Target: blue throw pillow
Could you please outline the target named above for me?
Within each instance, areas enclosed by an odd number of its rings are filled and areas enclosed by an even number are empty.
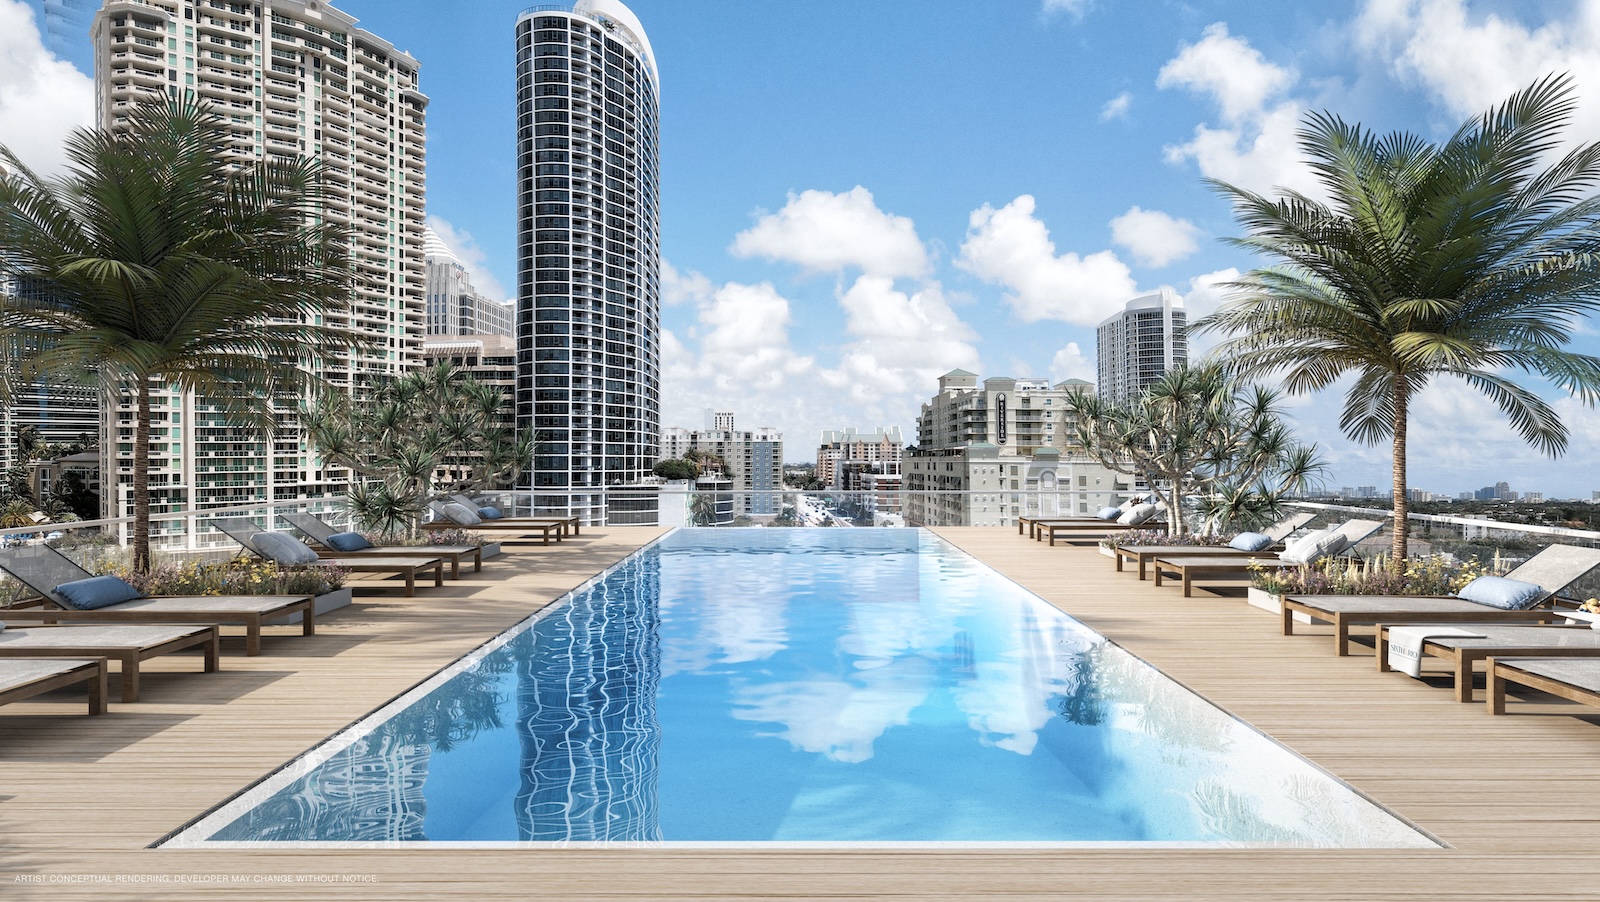
[[[1270,536],[1256,532],[1244,532],[1239,534],[1228,543],[1230,548],[1246,552],[1256,552],[1264,550],[1273,544],[1273,540]]]
[[[324,543],[330,548],[342,552],[354,552],[373,547],[359,532],[341,532],[329,536]]]
[[[492,506],[485,506],[478,509],[479,516],[484,519],[491,520],[501,519],[503,516],[502,512],[497,508]]]
[[[1475,579],[1456,593],[1459,598],[1492,607],[1508,610],[1524,610],[1539,602],[1547,595],[1540,586],[1519,580],[1493,576],[1483,576]]]
[[[140,593],[129,584],[117,577],[108,575],[73,581],[56,586],[52,591],[71,607],[80,610],[92,610],[105,608],[142,597]]]
[[[1120,517],[1123,512],[1122,508],[1115,506],[1108,506],[1100,509],[1096,514],[1097,518],[1102,520],[1113,521]]]

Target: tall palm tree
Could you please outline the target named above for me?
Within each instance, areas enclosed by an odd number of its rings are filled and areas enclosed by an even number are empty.
[[[1330,200],[1324,203],[1291,191],[1273,199],[1214,180],[1211,185],[1230,200],[1246,236],[1231,243],[1281,261],[1249,272],[1232,285],[1230,302],[1195,326],[1231,334],[1215,353],[1235,371],[1250,378],[1281,375],[1286,389],[1297,394],[1322,390],[1351,375],[1339,426],[1349,437],[1372,444],[1391,440],[1394,504],[1393,565],[1402,567],[1407,551],[1407,439],[1410,407],[1417,394],[1435,378],[1459,378],[1491,399],[1528,444],[1554,457],[1565,450],[1568,433],[1554,409],[1535,392],[1516,383],[1507,371],[1533,374],[1593,405],[1600,396],[1600,358],[1566,351],[1575,324],[1600,306],[1600,201],[1592,195],[1600,175],[1600,146],[1585,143],[1548,162],[1576,105],[1570,77],[1546,77],[1464,126],[1440,145],[1402,131],[1380,136],[1328,113],[1309,115],[1298,141]]]
[[[310,365],[352,345],[349,334],[322,323],[346,310],[352,278],[341,228],[319,219],[321,167],[305,159],[243,161],[229,155],[231,140],[221,116],[191,100],[152,99],[132,108],[126,128],[110,131],[80,130],[67,141],[68,174],[46,181],[27,169],[9,150],[0,150],[14,172],[0,179],[0,260],[25,289],[0,301],[0,347],[9,363],[5,377],[31,381],[46,375],[98,380],[111,404],[131,392],[136,413],[133,441],[133,554],[136,568],[149,568],[149,455],[152,380],[192,391],[238,426],[271,431],[274,406],[292,405],[308,389]]]

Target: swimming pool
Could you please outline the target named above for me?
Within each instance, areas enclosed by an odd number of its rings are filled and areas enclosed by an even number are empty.
[[[1029,592],[923,529],[698,529],[673,532],[168,839],[167,846],[617,843],[886,843],[1207,844],[1342,847],[1437,847],[1437,843],[1294,753],[1218,709]]]

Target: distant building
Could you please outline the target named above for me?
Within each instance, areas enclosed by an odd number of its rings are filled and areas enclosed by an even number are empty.
[[[430,227],[424,233],[426,311],[426,332],[428,336],[445,335],[498,335],[514,337],[516,307],[513,302],[493,299],[482,294],[472,282],[463,264]]]
[[[734,412],[722,412],[706,409],[706,430],[712,432],[731,432],[734,428]]]
[[[999,377],[984,380],[980,388],[976,374],[956,369],[940,377],[938,394],[920,408],[917,447],[905,451],[902,466],[906,522],[915,525],[1007,525],[1020,516],[1091,513],[1100,507],[1118,503],[1137,487],[1134,478],[1108,469],[1074,443],[1075,424],[1065,406],[1071,394],[1093,392],[1094,385],[1077,379],[1055,383]]]
[[[456,369],[461,376],[469,376],[483,383],[499,388],[506,398],[502,411],[502,426],[515,427],[514,403],[516,367],[516,341],[511,335],[431,335],[422,344],[422,361],[424,366],[448,364]],[[475,452],[461,459],[448,461],[448,471],[437,474],[441,479],[452,479],[463,475],[460,468],[470,468],[473,459],[482,459]]]
[[[740,431],[734,429],[697,431],[670,426],[661,433],[661,460],[682,458],[691,451],[720,458],[724,463],[722,475],[731,481],[738,513],[753,516],[776,516],[780,511],[783,486],[783,440],[781,432],[769,427]],[[732,427],[732,414],[727,414],[726,425]]]
[[[1122,404],[1137,396],[1166,373],[1187,363],[1187,321],[1182,299],[1171,290],[1163,288],[1154,293],[1134,298],[1126,303],[1124,310],[1102,321],[1097,330],[1097,366],[1100,398]]]
[[[822,433],[817,453],[816,477],[829,487],[845,488],[841,475],[846,464],[857,464],[856,472],[870,472],[882,475],[896,475],[900,474],[904,443],[898,425],[862,433],[853,427],[842,430],[827,430]]]

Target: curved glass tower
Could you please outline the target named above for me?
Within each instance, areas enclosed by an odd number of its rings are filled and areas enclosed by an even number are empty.
[[[654,466],[659,435],[659,78],[650,44],[636,16],[617,0],[579,0],[572,8],[540,6],[523,13],[517,21],[519,246],[517,406],[519,429],[535,433],[537,444],[529,483],[540,511],[599,517],[605,504],[601,489],[634,483]]]

